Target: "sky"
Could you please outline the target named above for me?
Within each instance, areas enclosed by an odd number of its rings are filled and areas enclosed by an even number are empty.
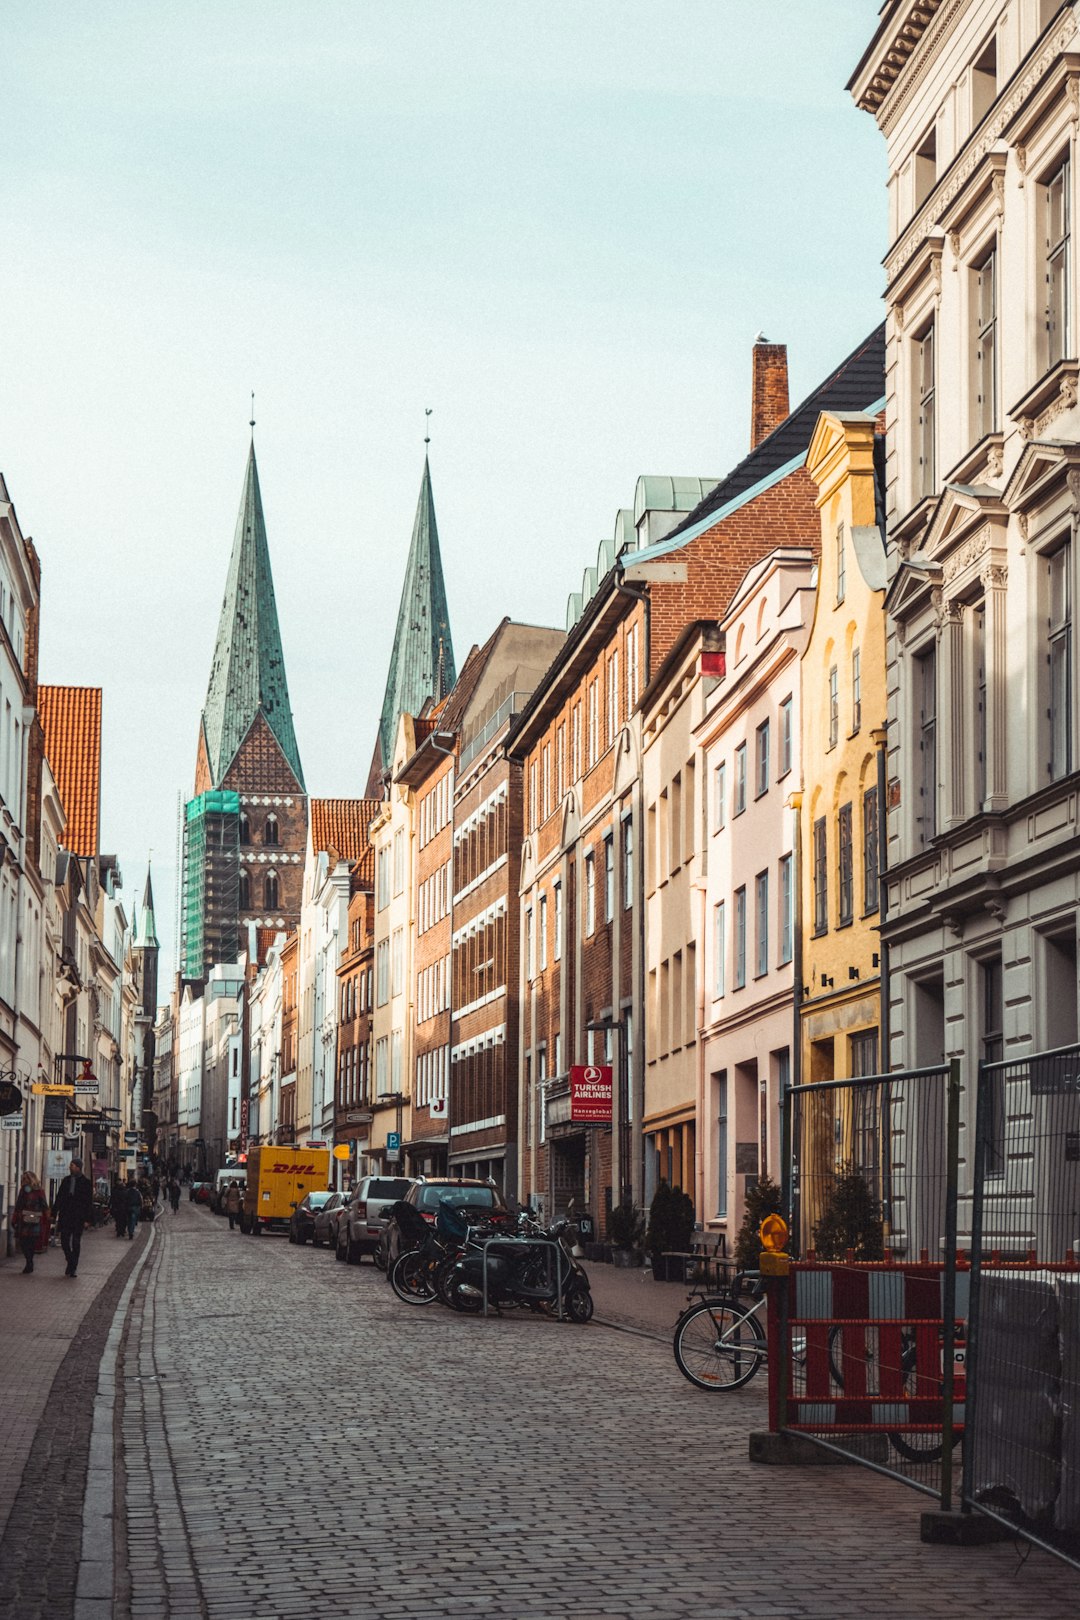
[[[870,0],[544,0],[170,0],[170,4],[8,0],[0,12],[6,112],[0,195],[7,231],[0,263],[0,472],[42,560],[41,680],[104,687],[102,847],[119,855],[129,907],[151,855],[165,974],[172,970],[177,796],[192,793],[197,737],[244,472],[251,409],[296,733],[311,794],[361,795],[372,752],[422,468],[427,407],[433,484],[457,666],[504,616],[563,627],[568,599],[643,473],[722,477],[748,450],[750,349],[758,333],[787,344],[795,405],[882,319],[886,171],[881,136],[843,89],[875,26]]]

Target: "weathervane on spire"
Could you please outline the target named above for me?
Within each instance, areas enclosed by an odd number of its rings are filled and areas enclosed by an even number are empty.
[[[424,439],[425,447],[430,444],[430,439],[429,424],[428,420],[432,414],[432,408],[425,408],[425,437]]]
[[[251,393],[251,416],[249,424],[252,431],[252,438],[253,436],[253,430],[256,423],[254,413],[254,390]]]

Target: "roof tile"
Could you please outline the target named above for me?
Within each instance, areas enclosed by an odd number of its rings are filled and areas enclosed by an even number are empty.
[[[45,737],[45,749],[67,816],[64,846],[79,857],[96,857],[99,852],[100,816],[102,688],[52,685],[40,685],[38,689],[38,711]]]
[[[352,864],[363,860],[370,850],[368,839],[368,829],[373,819],[384,807],[382,799],[311,799],[310,804],[310,820],[313,850],[331,852]]]

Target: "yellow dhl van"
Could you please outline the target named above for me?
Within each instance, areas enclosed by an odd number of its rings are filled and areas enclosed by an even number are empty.
[[[330,1154],[328,1149],[291,1146],[260,1146],[249,1149],[244,1200],[245,1229],[254,1236],[268,1228],[286,1230],[294,1208],[309,1192],[323,1190],[329,1185]]]

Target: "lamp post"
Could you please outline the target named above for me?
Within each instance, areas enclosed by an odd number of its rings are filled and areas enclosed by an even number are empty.
[[[403,1150],[401,1142],[403,1122],[403,1110],[404,1094],[398,1091],[394,1092],[377,1094],[376,1100],[377,1104],[388,1105],[396,1105],[396,1132],[398,1139],[398,1153],[397,1160],[399,1169],[403,1161]]]
[[[632,1195],[631,1170],[631,1124],[629,1116],[629,1044],[625,1016],[617,1018],[603,1018],[590,1021],[585,1026],[588,1031],[595,1033],[615,1032],[617,1039],[617,1063],[613,1096],[616,1105],[613,1111],[612,1127],[616,1140],[617,1197],[613,1196],[613,1202],[617,1204],[627,1201]]]

